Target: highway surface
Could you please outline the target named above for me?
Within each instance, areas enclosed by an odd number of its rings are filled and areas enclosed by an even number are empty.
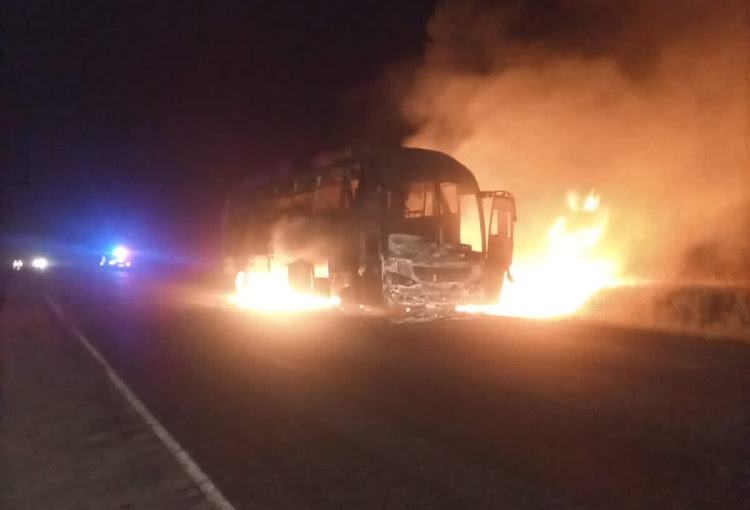
[[[257,315],[231,307],[216,289],[198,278],[58,269],[36,283],[36,291],[48,294],[237,508],[747,508],[750,491],[750,343],[663,334],[574,320],[542,321],[486,317],[398,324],[376,317],[324,312],[275,317]]]

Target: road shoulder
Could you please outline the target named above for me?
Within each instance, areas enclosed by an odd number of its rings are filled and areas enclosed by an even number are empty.
[[[2,344],[2,423],[0,445],[3,455],[0,507],[18,509],[66,508],[209,509],[213,507],[195,483],[151,429],[108,380],[103,370],[60,323],[39,294],[30,288],[16,287],[11,289],[5,309],[0,315],[0,337]]]

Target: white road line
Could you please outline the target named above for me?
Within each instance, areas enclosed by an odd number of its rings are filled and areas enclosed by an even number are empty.
[[[54,312],[62,322],[101,366],[112,383],[133,408],[150,427],[176,459],[214,507],[219,510],[235,510],[234,506],[226,499],[217,487],[190,456],[138,398],[115,372],[98,350],[91,344],[79,329],[68,320],[61,309],[50,296],[45,293],[44,297]]]

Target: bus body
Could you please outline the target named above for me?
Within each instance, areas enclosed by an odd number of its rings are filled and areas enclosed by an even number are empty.
[[[514,197],[506,191],[481,192],[473,174],[454,159],[440,152],[411,148],[393,148],[352,153],[289,179],[256,187],[243,187],[228,198],[223,224],[226,271],[233,276],[239,271],[267,271],[274,265],[287,267],[290,284],[298,290],[340,296],[342,303],[382,306],[392,311],[445,310],[461,305],[496,301],[512,261],[514,224],[516,217]]]

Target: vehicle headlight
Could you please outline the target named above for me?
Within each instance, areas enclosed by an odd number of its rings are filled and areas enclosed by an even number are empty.
[[[49,264],[48,260],[44,257],[37,257],[32,260],[31,265],[34,268],[39,270],[43,270],[47,268]]]
[[[405,275],[389,271],[384,272],[384,279],[387,284],[407,286],[414,286],[417,282],[411,278]]]

